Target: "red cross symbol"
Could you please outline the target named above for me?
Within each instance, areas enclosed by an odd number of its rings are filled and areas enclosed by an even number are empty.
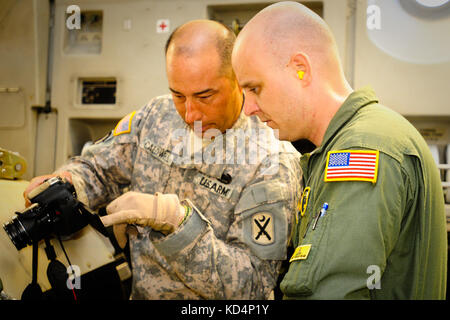
[[[167,26],[164,22],[164,20],[159,26],[162,30],[163,32],[164,30]]]
[[[156,25],[157,27],[157,33],[165,33],[169,31],[170,27],[170,21],[166,19],[162,19],[158,20]]]

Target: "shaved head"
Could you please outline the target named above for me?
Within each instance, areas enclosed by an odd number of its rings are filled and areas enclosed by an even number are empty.
[[[314,12],[302,4],[295,2],[280,2],[267,7],[254,16],[241,32],[239,36],[239,46],[244,44],[250,47],[257,42],[264,48],[264,52],[270,53],[274,59],[269,60],[282,68],[289,63],[291,56],[297,52],[303,52],[308,55],[313,65],[318,69],[325,61],[329,70],[332,66],[335,70],[341,68],[336,44],[334,38],[330,29],[323,19]]]
[[[279,2],[265,8],[254,16],[244,27],[237,37],[232,56],[232,63],[239,83],[246,93],[244,110],[247,115],[256,115],[274,129],[278,129],[280,139],[294,141],[300,139],[307,139],[319,146],[329,122],[341,104],[352,90],[345,78],[334,36],[325,21],[306,6],[296,2]]]

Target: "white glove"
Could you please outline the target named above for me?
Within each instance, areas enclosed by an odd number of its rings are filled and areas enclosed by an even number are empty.
[[[106,208],[108,215],[100,218],[105,226],[114,225],[113,229],[118,242],[123,248],[126,243],[126,230],[127,224],[137,224],[143,226],[149,226],[155,230],[160,231],[166,234],[172,233],[184,220],[187,212],[186,208],[181,204],[177,195],[173,194],[165,194],[157,193],[154,195],[130,191],[117,198],[109,204]]]

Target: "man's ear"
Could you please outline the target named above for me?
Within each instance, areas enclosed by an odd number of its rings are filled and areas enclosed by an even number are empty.
[[[301,52],[297,52],[291,56],[288,66],[292,71],[292,73],[301,83],[303,87],[309,85],[312,80],[312,72],[310,60],[306,54]]]

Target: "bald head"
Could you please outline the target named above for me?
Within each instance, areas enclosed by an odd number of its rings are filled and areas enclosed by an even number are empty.
[[[174,30],[167,40],[165,47],[166,58],[169,56],[174,57],[183,56],[187,58],[191,58],[202,54],[205,52],[216,52],[221,62],[219,72],[230,77],[233,73],[231,62],[231,54],[236,37],[232,30],[226,26],[218,22],[210,20],[193,20],[182,25]]]
[[[236,46],[245,46],[252,49],[256,45],[272,55],[271,62],[276,64],[281,67],[286,66],[294,53],[303,52],[311,59],[311,63],[318,69],[327,61],[327,69],[335,71],[341,68],[336,44],[331,31],[322,18],[305,6],[296,2],[280,2],[265,8],[252,18],[246,25],[239,35]]]
[[[318,146],[330,120],[351,90],[345,78],[339,57],[337,46],[329,27],[319,16],[305,6],[296,2],[279,2],[263,9],[249,21],[238,35],[232,54],[232,63],[239,83],[246,93],[244,110],[247,115],[256,115],[274,129],[278,129],[280,139],[294,141],[298,139],[308,139]]]

